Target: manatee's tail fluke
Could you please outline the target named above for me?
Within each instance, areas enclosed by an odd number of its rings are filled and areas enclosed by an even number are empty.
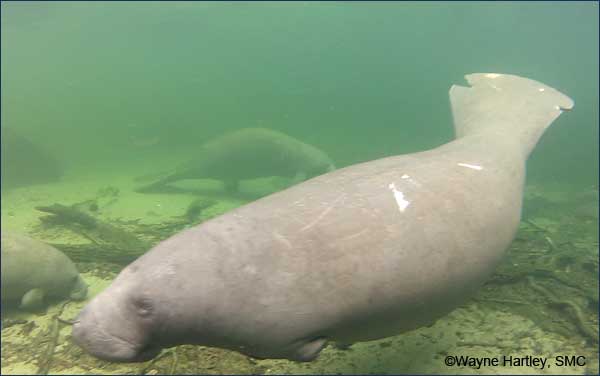
[[[140,193],[169,193],[178,192],[181,190],[175,187],[170,187],[168,184],[176,181],[180,179],[179,175],[172,174],[146,185],[135,188],[134,191]]]
[[[168,185],[171,183],[190,178],[197,178],[200,174],[197,172],[200,161],[188,161],[176,167],[174,171],[148,175],[148,176],[137,178],[136,181],[140,182],[149,180],[152,182],[136,188],[133,191],[140,193],[174,193],[187,192],[187,190]]]
[[[553,88],[533,80],[513,75],[492,73],[477,73],[464,76],[471,87],[452,86],[449,93],[454,121],[455,133],[457,138],[492,128],[500,132],[511,132],[531,145],[524,145],[527,150],[531,150],[543,132],[562,112],[573,108],[574,102],[567,96]]]

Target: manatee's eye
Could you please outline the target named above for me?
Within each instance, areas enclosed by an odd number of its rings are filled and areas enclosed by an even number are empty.
[[[153,306],[151,300],[147,298],[138,298],[134,300],[134,305],[137,313],[142,317],[148,317],[152,314],[153,310]]]

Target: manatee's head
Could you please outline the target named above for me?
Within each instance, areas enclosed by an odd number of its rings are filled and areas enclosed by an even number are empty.
[[[49,258],[45,267],[45,278],[39,282],[44,284],[40,286],[50,297],[62,299],[66,297],[77,301],[86,299],[88,287],[73,262],[65,255],[61,252],[53,248],[49,247],[53,252],[50,254],[54,257]],[[52,274],[47,272],[52,269]],[[55,271],[60,269],[60,273]]]
[[[336,169],[334,163],[328,157],[326,160],[322,160],[316,161],[309,168],[307,172],[307,178],[310,178],[325,174],[333,171]]]
[[[101,359],[118,362],[126,362],[145,361],[155,357],[162,349],[152,343],[153,334],[160,321],[160,307],[156,304],[143,287],[144,283],[136,278],[136,268],[134,263],[124,269],[110,286],[91,300],[79,314],[73,326],[72,336],[75,342],[89,353]]]
[[[336,169],[335,165],[333,161],[326,153],[319,149],[310,145],[305,144],[304,149],[304,157],[303,161],[306,174],[308,178],[312,178],[335,170]]]
[[[79,274],[74,278],[73,277],[74,282],[72,287],[70,291],[69,297],[74,300],[79,301],[79,300],[83,300],[87,297],[88,286]]]

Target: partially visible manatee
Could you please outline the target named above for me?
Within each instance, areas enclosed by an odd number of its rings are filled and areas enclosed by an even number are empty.
[[[54,182],[60,179],[63,174],[64,168],[61,162],[50,153],[43,145],[39,145],[33,142],[23,135],[16,129],[3,124],[0,128],[0,180],[2,190],[7,189],[43,183]]]
[[[295,183],[335,170],[334,163],[327,154],[315,147],[279,132],[262,128],[246,128],[223,135],[202,145],[193,161],[187,163],[179,167],[172,173],[148,185],[136,189],[136,191],[145,193],[165,190],[167,184],[186,179],[214,179],[223,181],[228,191],[235,191],[240,180],[276,176],[288,177],[293,178]]]
[[[78,300],[83,300],[87,294],[87,285],[80,276],[78,271],[72,261],[65,255],[54,247],[20,234],[2,231],[1,236],[1,300],[3,304],[17,303],[21,309],[30,310],[40,309],[48,300],[67,298]]]

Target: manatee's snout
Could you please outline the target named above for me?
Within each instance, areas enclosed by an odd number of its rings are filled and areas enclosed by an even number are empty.
[[[76,278],[76,279],[75,283],[69,295],[71,299],[79,301],[85,299],[87,295],[88,290],[88,286],[85,282],[81,277],[79,274]]]
[[[80,313],[74,323],[72,334],[74,342],[92,355],[101,359],[117,362],[135,362],[146,361],[153,358],[161,351],[160,347],[153,346],[146,343],[147,335],[136,325],[134,320],[118,311],[110,311],[111,307],[102,307],[95,298]]]

